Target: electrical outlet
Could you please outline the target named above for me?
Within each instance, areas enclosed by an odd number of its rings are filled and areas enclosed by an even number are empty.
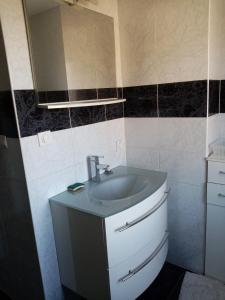
[[[0,147],[7,148],[8,148],[7,139],[7,137],[3,135],[0,135]]]
[[[44,132],[38,133],[39,146],[42,147],[40,146],[44,146],[52,143],[53,140],[51,131],[46,131]]]

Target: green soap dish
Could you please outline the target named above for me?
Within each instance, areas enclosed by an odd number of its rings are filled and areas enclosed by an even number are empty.
[[[86,186],[82,183],[74,183],[76,184],[69,185],[67,188],[68,190],[74,192],[79,190],[85,187]]]

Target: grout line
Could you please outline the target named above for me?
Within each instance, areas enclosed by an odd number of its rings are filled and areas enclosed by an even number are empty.
[[[157,116],[159,119],[159,99],[158,94],[159,96],[158,91],[159,86],[157,83],[156,87],[157,85]]]
[[[123,104],[123,118],[125,118],[125,113],[124,115],[125,107],[125,102],[121,103]],[[123,92],[123,87],[121,87],[122,94],[121,92],[122,96],[121,94],[122,98],[123,99],[124,99],[123,95],[124,91]]]
[[[219,88],[219,115],[220,113],[220,108],[221,94],[221,81],[220,79]]]
[[[106,109],[106,105],[104,105],[105,111],[105,121],[107,121],[107,114]]]
[[[69,113],[70,127],[73,128],[72,125],[71,115],[71,111],[69,107],[68,109]]]

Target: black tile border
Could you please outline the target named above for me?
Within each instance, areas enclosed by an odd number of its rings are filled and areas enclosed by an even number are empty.
[[[25,137],[29,136],[34,135],[40,132],[49,130],[54,131],[70,128],[70,124],[69,109],[62,109],[50,110],[39,108],[37,106],[37,96],[34,90],[16,90],[14,92],[16,104],[21,137]]]
[[[98,94],[98,99],[116,98],[118,98],[118,93],[117,88],[101,88],[97,90]]]
[[[71,121],[72,128],[73,127],[77,127],[92,124],[101,122],[106,121],[105,110],[105,106],[103,105],[101,105],[99,106],[79,107],[70,109]]]
[[[121,118],[123,118],[124,114],[123,112],[124,110],[124,106],[123,108],[124,103],[118,103],[114,104],[108,105],[105,106],[106,110],[106,120],[111,120]]]
[[[123,118],[123,103],[95,106],[75,108],[67,109],[69,108],[49,110],[37,107],[38,102],[37,93],[33,90],[15,90],[14,93],[16,105],[21,137],[26,137],[38,134],[37,133],[49,130],[51,131],[55,131],[92,124],[115,119],[119,118]]]
[[[79,90],[69,90],[69,101],[73,101],[88,100],[97,99],[97,89],[81,89]]]
[[[67,90],[62,90],[60,91],[40,91],[37,93],[38,97],[39,103],[48,103],[61,102],[65,102],[69,101],[69,95]]]
[[[127,102],[108,105],[53,110],[41,109],[37,107],[38,99],[34,90],[14,90],[21,135],[23,137],[37,134],[39,132],[49,130],[54,131],[91,124],[124,117],[129,118],[153,118],[157,117],[162,118],[171,117],[176,118],[203,117],[207,117],[207,80],[200,80],[198,81],[179,82],[154,85],[135,86],[122,88],[112,88],[81,90],[70,90],[70,99],[81,100],[86,100],[99,98],[125,98]],[[220,86],[220,81],[216,80],[209,80],[209,116],[219,112],[219,96],[221,99],[220,108],[220,112],[225,112],[225,80],[221,80],[221,95],[219,94]],[[60,100],[60,92],[55,99],[54,93],[48,95],[48,99]]]
[[[126,100],[124,104],[124,116],[127,117],[132,117],[136,118],[141,117],[156,117],[158,116],[157,107],[157,85],[145,85],[147,86],[143,86],[127,87],[123,88],[123,98],[127,99]]]
[[[159,117],[207,117],[207,80],[200,81],[180,82],[173,83],[163,84],[158,85],[158,99],[159,113]]]
[[[127,100],[124,105],[124,116],[137,118],[142,117],[144,118],[149,117],[207,117],[207,80],[201,80],[199,81],[179,82],[162,84],[131,87],[125,87],[123,90],[123,97]]]
[[[62,102],[73,101],[88,100],[99,99],[116,98],[120,97],[121,93],[121,88],[117,88],[113,87],[114,88],[82,89],[61,90],[57,91],[39,91],[37,92],[38,98],[39,103],[47,103]]]
[[[209,80],[209,100],[208,115],[211,116],[219,113],[219,109],[220,93],[220,80]]]
[[[220,83],[221,84],[220,89],[220,113],[225,113],[225,80],[221,80]]]

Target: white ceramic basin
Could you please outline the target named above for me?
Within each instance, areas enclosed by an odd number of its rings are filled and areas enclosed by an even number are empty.
[[[102,201],[121,200],[136,195],[141,192],[147,187],[149,183],[149,179],[147,177],[134,174],[129,174],[127,175],[120,175],[99,183],[94,187],[93,187],[91,191],[92,195],[94,198]]]

